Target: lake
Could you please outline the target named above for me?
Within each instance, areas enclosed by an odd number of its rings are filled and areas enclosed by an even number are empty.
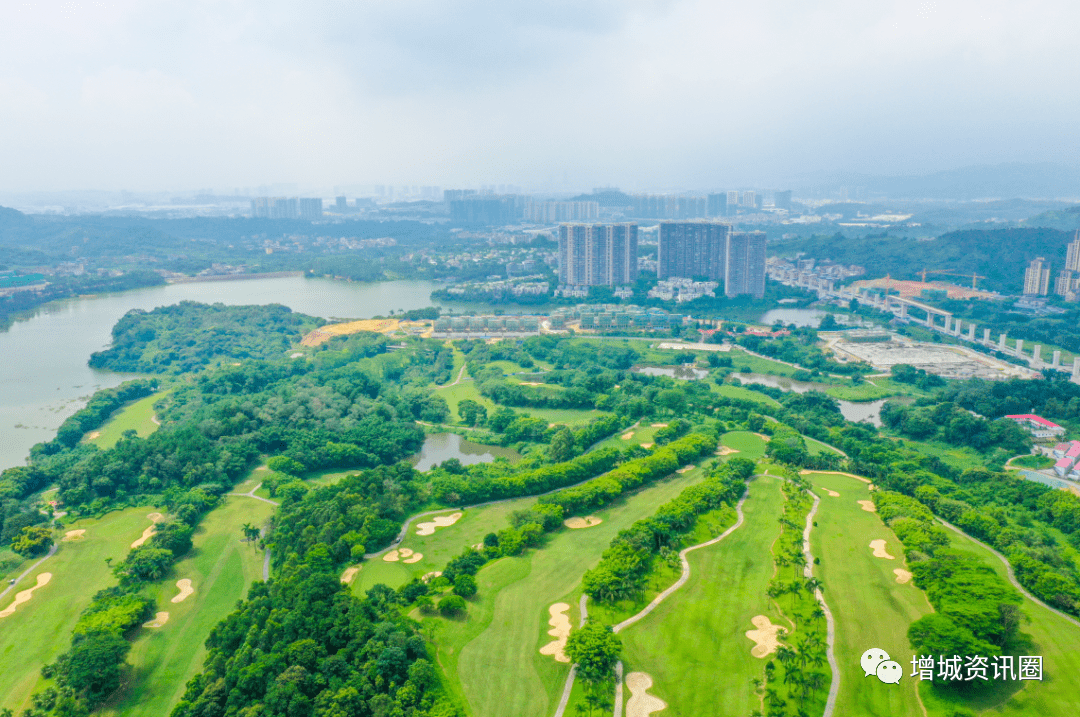
[[[233,305],[281,303],[299,312],[326,318],[363,318],[433,305],[428,296],[438,285],[424,281],[353,283],[318,278],[290,277],[172,284],[124,292],[68,299],[40,307],[25,318],[17,321],[6,331],[0,332],[0,470],[24,463],[32,444],[53,439],[62,421],[83,406],[95,390],[117,385],[132,376],[91,369],[86,365],[91,353],[105,348],[111,340],[111,328],[130,308],[149,309],[186,300]]]
[[[456,458],[464,465],[493,462],[497,457],[504,457],[514,462],[521,458],[520,454],[510,449],[471,442],[454,433],[441,433],[427,436],[420,452],[413,457],[415,470],[425,471],[449,459]]]
[[[888,401],[903,403],[911,403],[911,397],[899,396],[886,399],[862,402],[856,402],[841,400],[837,400],[841,412],[846,420],[855,422],[867,421],[879,428],[882,424],[880,418],[881,407]],[[785,391],[793,391],[797,393],[803,393],[814,390],[824,393],[829,386],[817,383],[799,381],[785,377],[762,374],[734,374],[744,385],[756,383],[778,388]]]

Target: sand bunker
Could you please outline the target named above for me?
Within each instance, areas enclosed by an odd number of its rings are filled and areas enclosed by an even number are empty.
[[[631,694],[626,706],[626,717],[647,717],[651,714],[665,709],[667,705],[662,699],[646,693],[653,685],[653,680],[649,674],[642,672],[630,672],[624,680]]]
[[[400,560],[400,555],[398,550],[394,549],[389,551],[383,556],[383,560],[387,562],[396,562]]]
[[[191,579],[181,579],[176,582],[176,586],[180,591],[178,595],[174,596],[171,600],[172,603],[181,603],[194,593]]]
[[[101,436],[101,431],[92,431],[87,435],[86,439],[91,441],[96,439]]]
[[[452,526],[463,517],[463,513],[457,512],[446,516],[437,516],[430,521],[417,524],[416,534],[423,536],[434,534],[436,528]]]
[[[421,577],[421,580],[426,583],[433,579],[442,575],[442,571],[433,571],[425,574]]]
[[[857,501],[864,511],[871,512],[876,512],[876,507],[873,501],[869,500],[860,500]]]
[[[668,427],[668,423],[654,423],[650,425],[653,427],[660,428],[664,428]]]
[[[410,549],[402,548],[398,550],[400,558],[406,558],[413,555],[415,552]]]
[[[339,580],[343,583],[346,584],[350,584],[360,570],[360,567],[355,566],[346,569]]]
[[[868,490],[872,491],[876,490],[876,488],[875,484],[871,483],[869,483],[867,487],[869,489]]]
[[[153,628],[158,628],[162,627],[167,623],[170,616],[169,612],[164,611],[156,613],[154,619],[144,623],[142,627]]]
[[[771,441],[771,436],[761,433],[754,433],[754,434],[762,439],[767,442]]]
[[[828,496],[833,497],[839,497],[840,495],[839,493],[830,489],[826,489]]]
[[[156,531],[156,524],[161,521],[162,521],[164,516],[160,513],[154,512],[147,515],[147,518],[152,521],[153,524],[145,530],[140,538],[132,542],[130,546],[133,549],[143,545],[149,538],[153,536]]]
[[[18,606],[30,600],[34,591],[48,584],[52,577],[51,573],[46,572],[38,575],[36,584],[34,587],[21,591],[17,593],[12,603],[0,613],[0,618],[6,618],[15,612]]]
[[[632,431],[628,431],[621,436],[622,441],[623,440],[631,440],[633,436],[634,432],[634,431],[630,430]]]
[[[739,451],[735,449],[728,446],[720,446],[716,452],[715,451],[716,455],[727,455],[739,453]]]
[[[424,557],[422,553],[413,553],[411,556],[403,560],[404,563],[412,564],[420,561]]]
[[[896,582],[901,584],[905,584],[911,581],[912,577],[912,573],[908,571],[903,569],[898,568],[893,571],[896,576]]]
[[[654,443],[650,442],[646,443],[640,443],[641,447],[648,449],[653,447]]]
[[[553,655],[556,661],[563,663],[570,663],[570,658],[563,652],[571,629],[571,624],[567,612],[570,608],[569,604],[558,602],[549,607],[550,618],[549,623],[552,629],[547,633],[556,639],[540,648],[539,652],[543,655]]]
[[[785,627],[778,625],[773,625],[768,617],[761,615],[753,617],[751,622],[757,629],[748,631],[744,634],[756,644],[751,650],[752,657],[763,658],[776,651],[779,645],[778,635],[781,631],[786,632]]]
[[[574,529],[581,529],[595,526],[601,524],[603,519],[593,516],[586,516],[584,517],[573,517],[565,520],[564,524],[567,528]]]
[[[687,473],[697,467],[693,465],[689,465],[681,468],[676,471],[676,472],[680,474]]]
[[[886,541],[881,539],[870,541],[869,547],[873,549],[875,557],[883,558],[891,560],[895,558],[886,551]]]
[[[62,542],[72,542],[80,540],[85,536],[86,530],[84,529],[78,529],[76,530],[68,531],[62,539]]]

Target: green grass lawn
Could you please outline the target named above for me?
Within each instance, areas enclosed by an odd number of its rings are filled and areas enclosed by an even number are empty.
[[[41,666],[56,660],[70,646],[71,632],[80,614],[89,604],[97,591],[115,584],[116,580],[105,562],[106,557],[118,562],[127,555],[131,544],[151,524],[146,515],[156,510],[150,506],[109,513],[100,520],[86,519],[74,523],[65,530],[83,529],[87,531],[83,540],[61,544],[58,552],[24,580],[0,602],[0,610],[12,602],[17,592],[35,585],[37,575],[45,572],[52,573],[52,581],[36,590],[30,601],[20,606],[14,614],[0,620],[0,708],[9,708],[20,714],[28,706],[31,694],[46,684],[40,675]]]
[[[735,369],[741,372],[745,367],[749,367],[751,373],[785,376],[791,377],[797,369],[791,366],[772,360],[751,355],[740,349],[734,347],[725,355],[732,359]]]
[[[622,631],[625,671],[645,671],[653,677],[654,687],[649,691],[669,704],[663,715],[690,717],[705,715],[746,715],[761,706],[749,680],[762,674],[765,661],[749,654],[754,644],[744,634],[754,628],[751,618],[764,614],[775,624],[782,624],[765,591],[774,571],[770,547],[779,534],[778,518],[783,510],[779,478],[761,477],[752,480],[744,507],[745,523],[720,543],[688,554],[692,574],[686,584],[642,621]]]
[[[1040,454],[1038,455],[1024,455],[1015,457],[1008,463],[1011,466],[1033,469],[1040,469],[1052,467],[1054,464],[1054,460],[1048,456]]]
[[[721,444],[739,451],[738,456],[756,461],[764,456],[766,441],[754,433],[742,431],[736,431],[723,434],[721,438]]]
[[[457,412],[458,405],[462,400],[470,399],[484,406],[490,415],[497,407],[493,402],[480,394],[473,380],[464,380],[456,385],[436,389],[435,394],[446,401],[451,411],[451,421],[455,421],[460,418]]]
[[[1021,690],[987,694],[985,698],[970,705],[951,699],[927,684],[920,687],[923,699],[932,716],[945,715],[951,705],[962,704],[987,717],[1028,717],[1032,715],[1043,717],[1070,717],[1076,714],[1080,698],[1076,677],[1080,672],[1080,628],[1025,597],[1021,608],[1031,620],[1023,623],[1020,629],[1030,642],[1021,649],[1020,654],[1043,656],[1043,681],[1020,682]],[[949,530],[952,546],[976,554],[1005,580],[1007,571],[1001,561],[973,540]]]
[[[433,630],[437,659],[455,690],[469,703],[473,717],[547,716],[555,706],[569,667],[537,652],[551,638],[547,636],[548,606],[559,601],[571,603],[570,619],[575,626],[578,621],[576,599],[582,574],[595,565],[615,534],[639,519],[652,514],[657,507],[700,479],[701,471],[691,471],[651,485],[597,513],[605,522],[584,530],[561,530],[551,535],[546,546],[518,557],[501,559],[479,571],[480,596],[470,607],[469,619],[459,622],[427,617],[424,622],[427,630]]]
[[[752,401],[770,407],[779,407],[780,403],[774,399],[762,393],[740,386],[726,384],[722,385],[717,385],[711,382],[711,389],[724,397]]]
[[[832,446],[805,435],[803,437],[810,455],[817,455],[821,453],[830,453],[836,455],[841,455],[840,451]]]
[[[156,402],[166,395],[167,391],[162,391],[135,401],[121,408],[97,431],[98,435],[93,438],[86,438],[87,442],[92,443],[102,449],[112,448],[120,439],[124,431],[131,429],[135,430],[138,436],[145,438],[157,430],[158,425],[153,422],[154,411],[153,407]]]
[[[814,573],[825,583],[824,596],[836,620],[835,654],[840,670],[840,689],[835,714],[865,717],[922,717],[913,680],[909,678],[911,651],[906,634],[911,622],[932,611],[924,593],[912,583],[898,584],[893,569],[907,569],[899,541],[876,513],[864,511],[856,501],[870,499],[867,484],[850,477],[834,473],[810,473],[809,477],[821,501],[815,520],[819,525],[811,534],[812,553],[821,560]],[[862,652],[875,647],[883,649],[908,671],[899,685],[882,684],[875,676],[865,677],[859,663]],[[869,545],[875,539],[886,539],[887,550],[896,560],[874,557]],[[839,497],[829,496],[828,489],[838,493]]]
[[[926,393],[908,384],[900,383],[884,377],[867,378],[860,385],[851,385],[849,381],[840,384],[838,379],[831,379],[838,383],[826,389],[827,395],[837,399],[859,402],[864,401],[871,401],[894,396],[922,396]]]
[[[429,572],[441,570],[450,559],[458,555],[467,547],[480,543],[486,534],[498,531],[509,526],[509,516],[513,511],[526,509],[535,504],[537,498],[528,497],[464,511],[464,516],[452,526],[436,528],[433,535],[421,536],[416,534],[416,525],[434,516],[426,517],[414,521],[400,547],[409,549],[424,556],[420,561],[410,564],[401,561],[387,562],[380,557],[364,561],[360,571],[352,583],[354,593],[361,595],[373,586],[381,583],[397,589],[416,577],[420,577]],[[446,510],[447,515],[456,511]]]
[[[986,458],[972,448],[955,446],[939,442],[929,442],[905,440],[907,446],[927,455],[939,457],[945,463],[962,470],[975,467],[985,467]]]
[[[196,533],[192,551],[175,565],[169,576],[159,585],[152,586],[151,591],[157,602],[157,610],[171,613],[168,621],[162,628],[140,628],[127,661],[133,665],[120,692],[100,714],[155,717],[168,714],[184,692],[186,684],[202,667],[206,652],[204,644],[212,628],[235,609],[236,602],[245,596],[251,581],[262,579],[263,552],[251,544],[242,542],[241,527],[245,522],[262,527],[272,514],[274,507],[264,502],[242,497],[227,497],[222,505],[205,516]],[[177,594],[176,581],[182,578],[191,579],[196,592],[181,603],[175,604],[170,601]]]
[[[546,421],[550,423],[563,424],[570,426],[578,426],[586,424],[595,419],[608,415],[607,412],[597,410],[559,409],[515,408],[516,412],[527,414]]]
[[[639,445],[643,443],[653,443],[655,439],[655,434],[661,428],[652,426],[650,423],[644,423],[637,428],[621,431],[600,443],[597,448],[612,446],[622,449],[628,448],[632,445]],[[630,433],[630,437],[626,439],[622,438],[628,433]],[[663,421],[657,421],[659,424]]]

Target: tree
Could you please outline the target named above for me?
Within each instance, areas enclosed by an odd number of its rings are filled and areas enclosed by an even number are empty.
[[[253,543],[259,539],[261,532],[259,528],[249,523],[245,523],[242,527],[245,542]]]
[[[454,586],[453,590],[454,594],[466,598],[474,596],[477,592],[477,584],[475,578],[471,575],[465,573],[457,575],[454,579]]]
[[[16,537],[12,540],[11,547],[13,551],[25,557],[31,557],[48,551],[53,544],[52,531],[44,527],[24,527]]]
[[[171,551],[144,545],[131,551],[125,561],[116,567],[116,572],[120,575],[132,579],[142,581],[155,581],[161,579],[168,571],[172,564],[174,557]]]
[[[621,650],[621,640],[612,632],[610,627],[590,620],[585,626],[572,632],[567,640],[565,652],[578,667],[578,672],[586,682],[595,683],[606,679],[612,674]]]
[[[559,463],[568,461],[574,457],[575,443],[573,435],[569,429],[564,426],[558,430],[552,438],[548,453],[550,461],[554,463]]]
[[[441,599],[438,604],[439,613],[446,617],[454,617],[466,611],[467,607],[465,599],[458,595],[449,595]]]
[[[487,418],[487,412],[486,408],[477,402],[471,399],[464,399],[459,402],[457,410],[459,416],[466,425],[471,426],[484,423]]]

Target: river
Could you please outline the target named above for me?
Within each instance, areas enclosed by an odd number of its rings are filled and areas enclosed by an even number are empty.
[[[89,355],[108,346],[112,326],[128,311],[135,308],[147,310],[187,300],[231,305],[281,303],[301,313],[328,318],[363,318],[433,305],[429,297],[436,284],[423,281],[403,281],[368,283],[352,283],[318,278],[291,277],[234,281],[181,283],[117,293],[75,298],[44,305],[0,333],[0,470],[24,463],[32,444],[52,439],[63,420],[82,407],[94,391],[119,384],[131,376],[88,368]]]

